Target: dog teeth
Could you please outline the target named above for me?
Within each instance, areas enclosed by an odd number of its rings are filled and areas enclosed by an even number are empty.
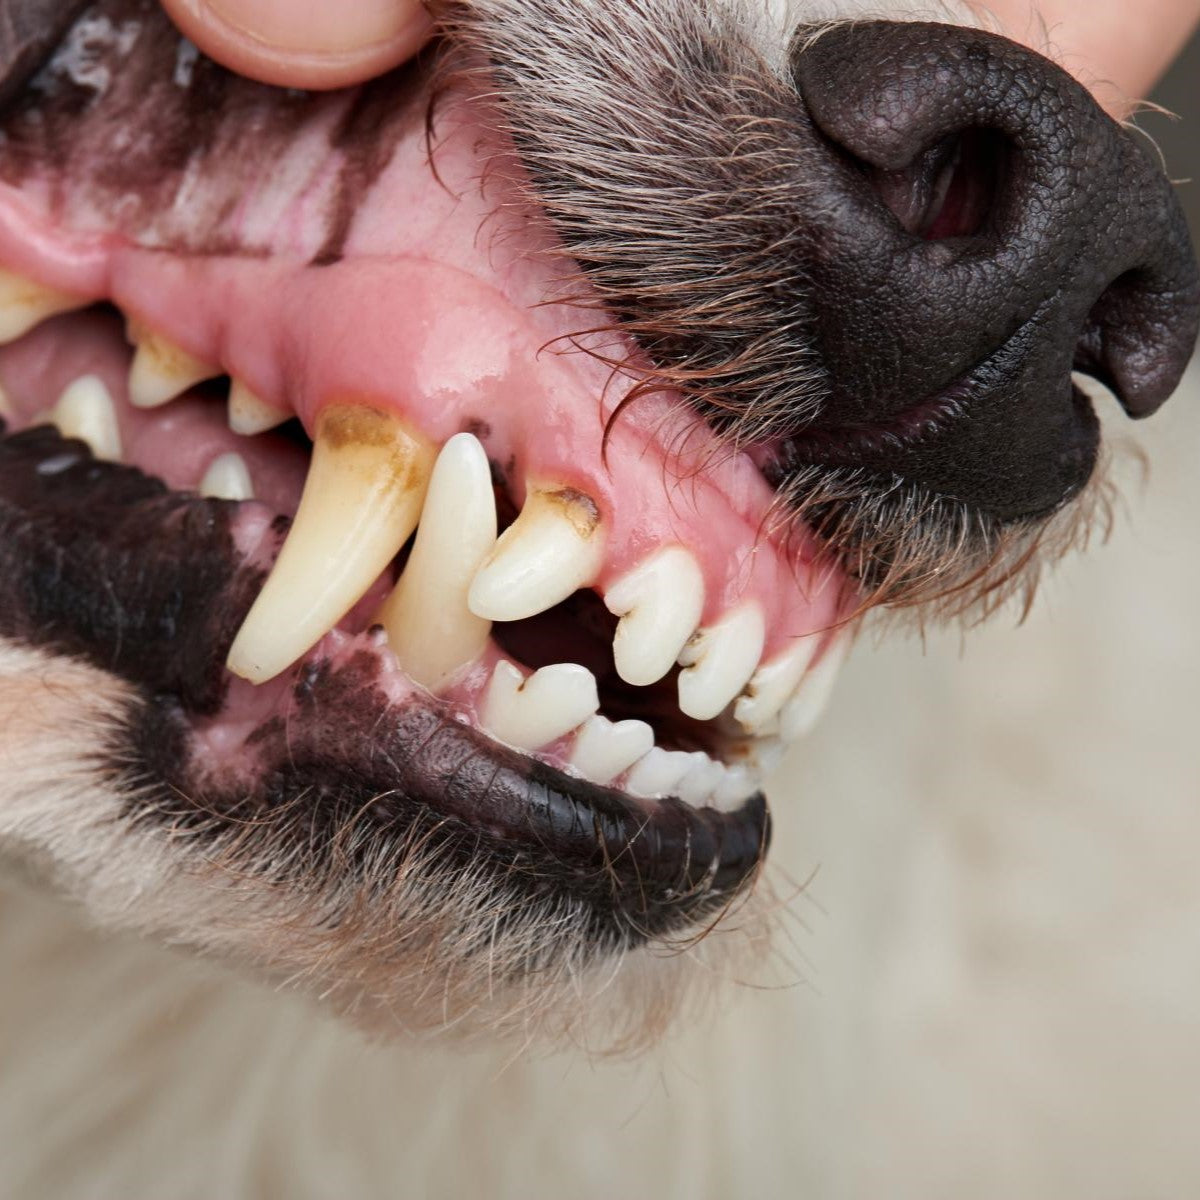
[[[310,468],[296,516],[279,557],[230,650],[228,665],[232,672],[257,684],[274,677],[306,652],[355,605],[403,546],[417,524],[433,463],[433,447],[398,418],[360,405],[328,407],[319,418]]]
[[[625,787],[631,794],[645,798],[659,798],[673,794],[681,781],[694,764],[688,752],[668,751],[656,746],[635,763],[629,771],[625,781]]]
[[[818,635],[812,634],[799,639],[783,654],[758,668],[751,678],[743,694],[735,702],[733,713],[736,720],[748,731],[755,734],[773,733],[778,723],[776,719],[784,705],[794,693],[812,660],[819,643]]]
[[[485,648],[492,622],[474,615],[467,606],[467,591],[481,563],[497,541],[497,517],[490,468],[483,446],[472,434],[462,433],[451,438],[442,449],[434,467],[415,543],[401,578],[381,609],[377,619],[386,628],[390,646],[408,676],[435,692],[463,666],[476,660]]]
[[[850,647],[851,639],[848,635],[841,635],[828,647],[814,668],[807,673],[792,696],[783,706],[779,715],[779,730],[782,741],[789,742],[805,735],[814,728],[828,704],[840,668]]]
[[[519,750],[531,751],[536,750],[562,737],[594,715],[599,707],[596,679],[585,667],[571,663],[552,664],[541,668],[527,678],[519,668],[505,659],[496,664],[485,698],[480,723],[496,739]]]
[[[514,523],[503,534],[473,580],[468,595],[469,609],[479,617],[494,621],[517,621],[547,610],[594,580],[602,563],[604,532],[597,505],[588,497],[571,488],[539,488],[529,490],[524,507]]]
[[[576,735],[570,758],[570,765],[588,780],[601,785],[606,785],[648,753],[654,746],[654,734],[650,725],[638,720],[624,720],[615,723],[597,714],[583,724]]]
[[[76,438],[87,443],[94,457],[106,461],[119,461],[122,456],[122,445],[114,402],[107,388],[100,378],[94,375],[85,375],[76,379],[63,390],[51,415],[51,419],[64,437]]]
[[[659,680],[669,671],[700,622],[705,592],[703,576],[695,557],[682,546],[670,546],[652,555],[612,585],[603,599],[609,611],[620,618],[614,638],[614,660],[619,676],[631,685],[646,686]]]
[[[691,764],[678,785],[676,791],[678,798],[692,807],[699,807],[710,802],[725,773],[725,769],[722,764],[710,758],[707,754],[697,751],[688,755]]]
[[[258,396],[243,381],[233,378],[228,398],[228,425],[232,432],[242,436],[251,437],[270,431],[288,420],[290,414],[269,404]]]
[[[166,404],[200,382],[217,376],[221,373],[218,367],[197,358],[166,337],[136,322],[130,322],[129,333],[136,346],[129,373],[128,394],[130,402],[137,408],[152,409]]]
[[[254,498],[253,484],[248,467],[241,455],[230,451],[214,459],[203,476],[198,491],[202,497],[234,501],[246,501]]]
[[[680,653],[677,661],[685,668],[678,677],[678,700],[680,709],[687,715],[699,720],[714,719],[741,692],[755,671],[765,642],[765,626],[761,610],[755,603],[748,603],[727,614],[716,624],[698,631]]]
[[[0,269],[0,346],[16,340],[42,321],[52,316],[87,306],[88,301],[77,296],[50,288],[8,270]]]
[[[757,778],[748,768],[738,765],[725,768],[722,778],[714,790],[711,801],[713,806],[724,811],[729,811],[741,805],[757,788]]]

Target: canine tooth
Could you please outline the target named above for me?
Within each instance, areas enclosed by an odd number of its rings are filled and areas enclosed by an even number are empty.
[[[228,666],[232,672],[257,684],[274,677],[305,653],[354,606],[402,547],[417,524],[435,453],[429,442],[395,417],[363,406],[346,405],[327,408],[319,418],[310,468],[297,513],[279,557],[229,651]]]
[[[254,498],[253,485],[249,470],[242,456],[234,452],[229,452],[214,459],[203,476],[198,489],[201,496],[218,499],[237,501],[246,501]]]
[[[810,732],[815,726],[828,703],[840,668],[849,649],[851,638],[843,635],[830,645],[815,666],[804,677],[796,690],[780,712],[780,735],[784,742],[789,742]]]
[[[517,621],[543,612],[593,581],[602,563],[604,532],[597,505],[587,496],[571,488],[532,488],[516,521],[503,534],[472,581],[468,596],[469,608],[479,617],[494,621]]]
[[[599,706],[596,679],[589,670],[577,664],[562,663],[545,666],[526,678],[518,667],[505,659],[496,664],[485,698],[481,719],[482,726],[498,740],[518,749],[532,752],[565,735],[595,714]]]
[[[647,798],[660,797],[672,794],[693,764],[690,754],[677,751],[668,751],[655,746],[630,769],[625,781],[625,789],[635,795]]]
[[[234,433],[249,437],[264,433],[284,423],[288,419],[289,414],[269,404],[252,391],[244,382],[233,378],[228,399],[228,426]]]
[[[625,720],[614,723],[602,716],[596,714],[583,724],[576,735],[570,759],[571,765],[588,780],[605,786],[640,759],[653,748],[654,734],[650,725],[638,720]]]
[[[678,661],[685,668],[678,677],[679,708],[687,715],[700,720],[713,719],[739,694],[750,679],[760,658],[765,638],[765,627],[762,612],[756,604],[748,603],[727,614],[716,624],[698,631],[680,653]]]
[[[755,733],[772,731],[779,713],[786,701],[792,696],[809,665],[819,644],[819,635],[811,634],[796,640],[790,648],[781,655],[759,667],[750,680],[743,694],[735,702],[733,716],[744,728]]]
[[[659,680],[669,671],[700,622],[705,591],[702,573],[694,556],[682,546],[670,546],[649,557],[610,587],[604,598],[608,610],[620,618],[614,638],[614,658],[617,671],[621,678],[633,685],[646,686]]]
[[[119,461],[122,455],[121,437],[114,404],[108,389],[100,378],[94,375],[85,375],[76,379],[63,390],[53,411],[52,420],[65,437],[77,438],[87,443],[95,458],[108,461]]]
[[[218,367],[197,358],[168,338],[135,322],[130,322],[130,337],[137,345],[130,368],[128,387],[129,400],[136,408],[149,409],[164,405],[198,383],[221,374]]]
[[[693,807],[699,807],[710,801],[725,772],[723,765],[702,752],[697,751],[688,755],[691,765],[678,786],[677,793],[679,799]]]
[[[472,434],[460,433],[444,444],[433,470],[414,546],[400,580],[380,610],[377,620],[387,629],[389,645],[409,677],[435,692],[462,666],[477,659],[488,641],[492,622],[475,616],[467,607],[467,591],[483,559],[496,543],[497,519],[491,472],[484,447]]]
[[[0,269],[0,345],[12,342],[49,317],[86,306],[89,300],[50,288],[8,270]]]

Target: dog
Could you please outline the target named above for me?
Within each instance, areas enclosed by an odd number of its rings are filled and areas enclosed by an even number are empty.
[[[549,1038],[625,1050],[652,1040],[717,963],[761,955],[776,904],[763,880],[771,821],[758,785],[786,743],[809,728],[848,644],[866,613],[975,614],[1029,595],[1041,568],[1084,538],[1105,507],[1097,421],[1072,372],[1100,379],[1132,417],[1150,415],[1172,392],[1194,344],[1200,299],[1195,263],[1169,184],[1141,147],[1056,66],[952,13],[925,14],[596,0],[565,19],[551,0],[490,0],[438,9],[443,33],[417,63],[351,92],[312,97],[238,81],[195,53],[148,1],[41,6],[3,80],[4,441],[0,443],[0,852],[15,874],[72,899],[93,925],[170,944],[312,995],[368,1031]]]

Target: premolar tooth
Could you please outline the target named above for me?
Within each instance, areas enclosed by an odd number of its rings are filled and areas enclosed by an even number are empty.
[[[851,638],[847,635],[841,635],[827,649],[815,666],[804,677],[793,695],[780,711],[780,735],[786,743],[809,733],[814,727],[828,704],[840,668],[849,649]]]
[[[85,375],[76,379],[63,390],[52,413],[53,422],[64,436],[80,439],[88,444],[95,458],[108,461],[120,461],[122,454],[121,438],[113,400],[103,381],[97,375]]]
[[[625,789],[634,795],[649,798],[671,795],[689,770],[694,765],[689,754],[677,751],[668,751],[656,746],[640,759],[630,770],[625,781]]]
[[[678,661],[685,668],[678,677],[679,708],[687,715],[699,720],[713,719],[740,693],[753,674],[762,652],[765,639],[765,626],[761,610],[755,603],[747,603],[729,613],[717,623],[698,632],[679,655]]]
[[[135,322],[130,322],[129,333],[136,346],[130,369],[128,388],[129,401],[137,408],[150,409],[164,405],[195,385],[221,373],[219,368],[197,358],[168,338]]]
[[[47,287],[8,270],[0,269],[0,345],[12,342],[49,317],[86,306],[90,302],[82,298]]]
[[[253,484],[248,467],[241,455],[231,452],[219,456],[212,461],[199,485],[199,494],[204,497],[235,501],[246,501],[254,498]]]
[[[487,644],[492,622],[474,615],[467,607],[467,591],[481,563],[497,540],[497,519],[490,467],[483,445],[472,434],[460,432],[444,445],[434,467],[415,543],[400,580],[380,610],[377,620],[387,629],[389,644],[408,676],[434,692],[447,682],[460,667],[476,660]]]
[[[794,693],[813,657],[819,644],[819,634],[809,634],[796,640],[790,648],[781,655],[759,667],[751,678],[743,695],[734,704],[734,718],[747,730],[754,733],[771,732],[777,723],[776,718],[785,703]]]
[[[347,405],[326,408],[318,420],[311,464],[297,513],[280,555],[230,650],[228,665],[232,672],[257,684],[274,677],[309,650],[356,604],[401,548],[417,524],[434,457],[432,445],[396,417],[363,406]]]
[[[733,766],[726,769],[712,796],[712,806],[727,812],[741,805],[757,788],[756,776],[744,766]]]
[[[570,759],[571,765],[588,780],[605,786],[640,759],[653,748],[654,734],[650,725],[638,720],[625,720],[614,723],[601,715],[592,716],[581,728],[576,735]]]
[[[570,662],[544,666],[527,678],[513,663],[501,659],[496,665],[485,699],[481,716],[481,725],[498,740],[518,749],[529,751],[536,750],[567,734],[595,714],[599,706],[596,679],[586,668]]]
[[[505,531],[473,580],[468,595],[469,608],[479,617],[494,621],[517,621],[547,610],[594,580],[602,563],[604,535],[600,514],[594,500],[572,488],[530,488],[523,509],[513,524]]]
[[[710,802],[725,773],[723,765],[702,752],[698,751],[687,755],[691,762],[688,770],[680,782],[676,793],[683,802],[693,807],[699,807]]]
[[[242,436],[252,437],[268,431],[282,424],[289,418],[289,414],[269,404],[252,391],[245,383],[235,378],[231,382],[228,404],[228,425],[233,432]]]
[[[661,679],[671,668],[699,623],[703,608],[705,589],[700,567],[693,555],[682,546],[670,546],[652,555],[611,586],[603,599],[609,611],[620,618],[614,638],[614,659],[618,674],[629,684],[647,686]]]

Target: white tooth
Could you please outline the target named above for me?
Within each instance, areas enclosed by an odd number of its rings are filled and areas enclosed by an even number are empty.
[[[267,403],[257,395],[243,382],[233,378],[228,399],[228,426],[234,433],[249,437],[264,433],[284,423],[289,417],[288,413]]]
[[[596,504],[588,497],[572,488],[530,488],[523,509],[513,524],[505,531],[473,580],[468,597],[469,607],[477,616],[494,621],[517,621],[547,610],[594,580],[602,563],[604,532]]]
[[[820,641],[820,635],[814,633],[797,639],[790,648],[781,655],[759,667],[750,680],[744,693],[735,701],[734,718],[747,730],[754,733],[773,733],[777,717],[785,702],[791,697],[812,660]]]
[[[518,667],[505,659],[497,663],[485,697],[481,718],[481,725],[498,740],[520,750],[534,751],[564,736],[595,714],[599,706],[596,681],[591,672],[578,664],[562,663],[545,666],[526,678]]]
[[[851,643],[849,635],[841,635],[828,647],[816,665],[805,675],[796,691],[780,712],[780,735],[786,743],[811,732],[829,702],[837,675]]]
[[[89,300],[47,287],[7,270],[0,269],[0,345],[14,341],[43,320],[60,313],[84,307],[88,304]]]
[[[585,778],[600,785],[606,785],[645,755],[654,745],[653,729],[644,722],[637,720],[626,720],[613,723],[603,716],[597,715],[590,718],[577,732],[569,763]]]
[[[685,803],[693,807],[700,807],[711,801],[714,792],[721,782],[725,773],[723,765],[702,752],[697,751],[688,755],[691,765],[678,786],[677,796]]]
[[[168,338],[132,320],[129,324],[129,336],[137,344],[130,368],[128,387],[129,400],[136,408],[150,409],[164,405],[195,385],[221,373],[219,368],[194,356]]]
[[[678,677],[679,708],[687,715],[699,720],[713,719],[740,693],[753,674],[760,657],[765,639],[765,626],[761,610],[755,603],[747,603],[727,614],[718,623],[698,631],[679,655],[678,661],[685,668]]]
[[[233,673],[258,684],[274,677],[304,654],[357,603],[393,559],[416,526],[434,458],[433,447],[396,417],[362,406],[327,407],[318,421],[311,464],[297,513],[280,555],[231,648],[227,665]]]
[[[757,780],[755,775],[744,766],[734,766],[726,769],[720,782],[713,793],[712,802],[713,806],[724,811],[728,811],[738,808],[757,788]]]
[[[656,746],[645,755],[630,769],[624,784],[625,789],[634,795],[646,798],[660,797],[672,794],[690,768],[694,765],[689,754],[677,751],[668,751]]]
[[[241,455],[231,452],[219,456],[212,461],[199,485],[199,494],[205,497],[236,501],[246,501],[254,498],[253,484],[248,467]]]
[[[476,660],[487,644],[492,622],[475,616],[467,607],[467,590],[480,565],[497,540],[497,519],[491,472],[484,447],[472,434],[460,432],[445,444],[436,461],[412,552],[402,576],[375,619],[387,629],[389,645],[409,677],[435,692],[462,667]]]
[[[76,379],[61,393],[52,415],[53,422],[64,436],[77,438],[87,443],[96,459],[119,462],[122,454],[122,444],[114,403],[103,381],[95,375],[85,375]]]
[[[608,610],[620,618],[614,638],[614,658],[617,671],[621,678],[632,685],[647,686],[662,678],[671,668],[699,623],[703,607],[705,590],[703,576],[695,557],[682,546],[670,546],[650,556],[609,588],[604,598]]]
[[[11,402],[7,394],[4,389],[0,386],[0,418],[11,419],[15,416],[15,411]]]

